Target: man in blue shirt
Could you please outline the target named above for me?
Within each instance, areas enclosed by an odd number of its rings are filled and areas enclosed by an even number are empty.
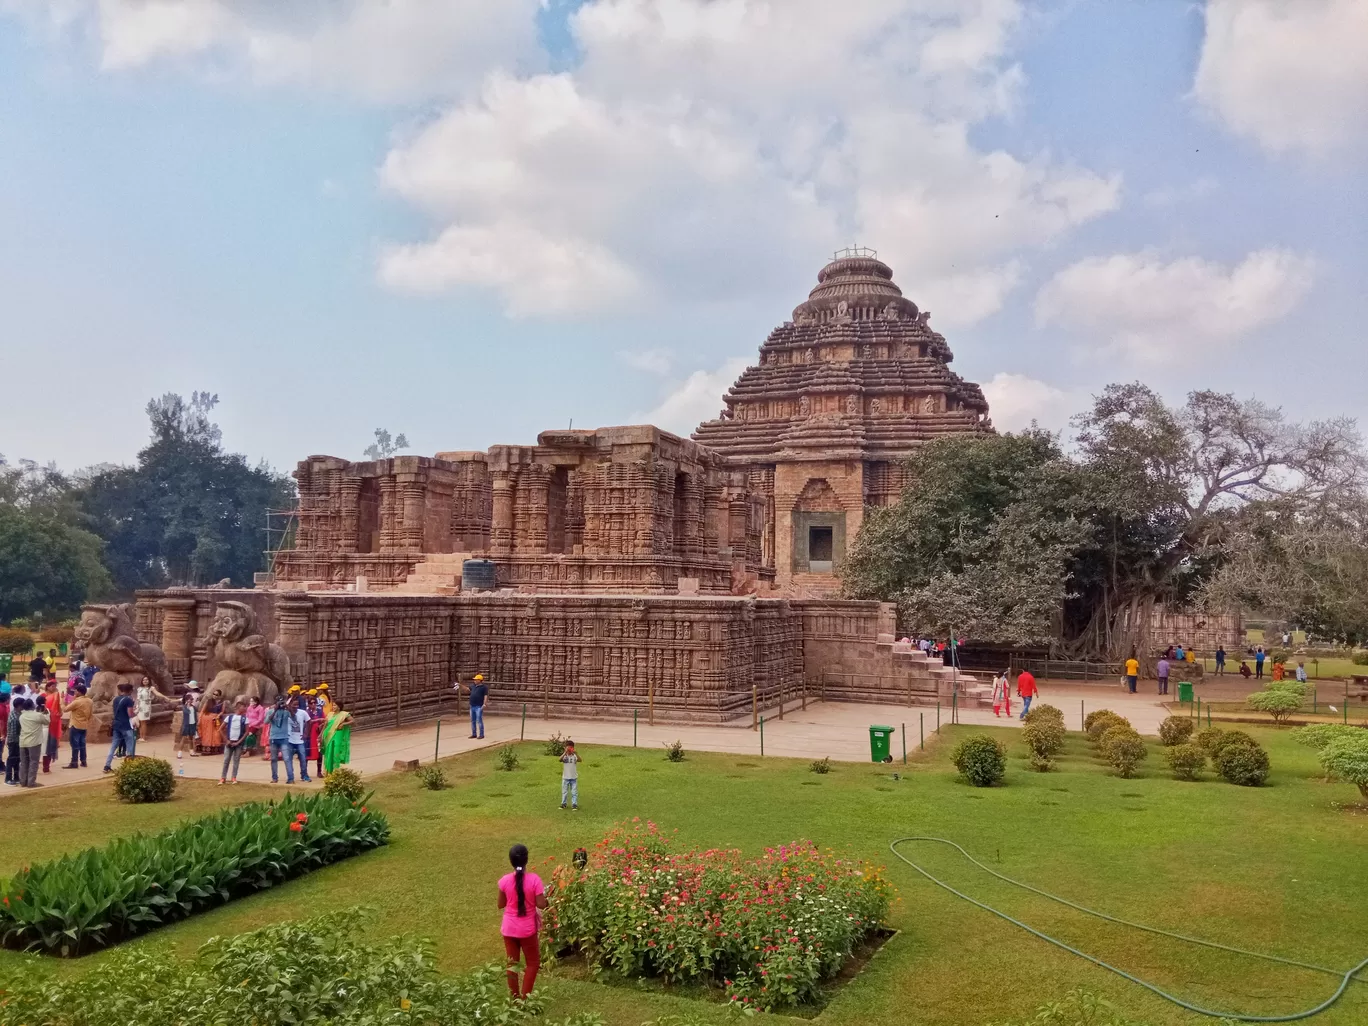
[[[483,674],[476,674],[468,686],[471,726],[470,738],[484,738],[483,709],[488,693],[488,688]]]
[[[117,687],[118,693],[112,703],[111,734],[110,748],[104,768],[104,772],[113,773],[112,764],[116,750],[122,745],[127,757],[134,757],[137,740],[136,730],[132,727],[131,714],[135,704],[132,694],[132,685],[126,681],[119,683]]]
[[[293,764],[293,751],[290,747],[290,733],[295,721],[292,712],[287,706],[285,698],[281,696],[276,699],[276,705],[267,718],[266,725],[268,732],[268,737],[272,778],[272,783],[278,783],[277,761],[284,754],[288,784],[294,783]]]

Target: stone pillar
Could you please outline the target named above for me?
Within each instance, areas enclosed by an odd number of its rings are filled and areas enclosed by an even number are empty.
[[[292,673],[296,680],[307,679],[307,653],[312,605],[305,592],[285,592],[276,601],[277,630],[276,642],[281,646],[289,659]]]
[[[166,596],[158,600],[157,604],[161,610],[161,633],[160,646],[167,659],[190,660],[193,656],[196,631],[196,597],[187,589],[172,588],[167,590]]]
[[[349,475],[342,478],[338,486],[339,521],[335,539],[336,551],[344,553],[354,553],[358,552],[360,519],[359,498],[362,479],[358,476]]]
[[[402,513],[398,499],[398,485],[392,474],[379,478],[380,503],[379,520],[379,540],[378,551],[383,552],[392,552],[399,548],[402,535],[401,519]]]
[[[495,555],[507,555],[511,553],[513,544],[514,485],[514,475],[508,471],[493,471],[492,476],[492,524],[490,542],[491,553]]]
[[[524,468],[518,477],[517,488],[513,550],[521,553],[546,554],[548,546],[548,495],[551,473],[551,469],[544,465],[534,464]]]
[[[423,548],[425,501],[425,482],[420,475],[399,475],[397,487],[402,509],[402,525],[399,538],[399,547],[411,552],[421,552]]]

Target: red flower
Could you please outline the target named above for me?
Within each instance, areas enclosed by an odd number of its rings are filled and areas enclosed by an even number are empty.
[[[360,810],[363,814],[368,812],[366,811],[368,811],[366,807],[362,806]]]
[[[299,822],[295,822],[290,824],[289,829],[293,832],[303,832],[303,825]]]
[[[304,812],[299,812],[296,817],[296,821],[300,823],[307,823],[308,819],[308,815]]]

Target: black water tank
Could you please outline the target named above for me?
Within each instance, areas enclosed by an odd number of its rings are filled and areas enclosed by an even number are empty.
[[[461,592],[492,591],[496,589],[496,579],[495,564],[492,560],[484,559],[468,559],[463,561]]]

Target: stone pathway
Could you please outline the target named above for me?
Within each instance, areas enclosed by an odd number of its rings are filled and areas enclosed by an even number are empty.
[[[902,732],[905,727],[909,755],[917,750],[921,730],[929,743],[935,738],[936,707],[809,702],[805,711],[797,701],[789,704],[781,720],[775,708],[765,716],[764,751],[766,756],[860,762],[869,760],[869,725],[894,726],[893,755],[901,761]],[[1108,707],[1126,716],[1141,733],[1154,735],[1167,713],[1154,694],[1128,695],[1118,687],[1043,681],[1040,700],[1062,708],[1070,731],[1080,729],[1082,712]],[[396,760],[433,760],[437,738],[436,720],[397,728],[370,729],[353,734],[351,767],[371,776],[391,770]],[[636,741],[640,747],[658,748],[677,739],[688,749],[760,756],[760,736],[746,724],[711,726],[675,724],[648,725],[643,714],[638,723]],[[441,718],[440,757],[447,757],[517,739],[524,726],[519,715],[504,715],[495,698],[486,721],[486,739],[468,739],[469,722],[464,711]],[[581,745],[632,745],[633,723],[529,715],[525,727],[526,740],[542,740],[557,732],[573,738]],[[138,746],[139,753],[167,759],[187,778],[218,779],[222,757],[187,757],[176,761],[170,735],[157,735]],[[38,779],[46,786],[81,783],[100,778],[107,744],[91,750],[92,767],[82,770],[55,769]],[[1013,700],[1013,717],[995,718],[990,708],[959,709],[959,723],[1018,727],[1019,701]],[[270,782],[270,764],[259,758],[243,759],[238,779],[258,783]],[[18,787],[0,786],[0,798],[26,792]],[[941,723],[950,724],[950,709],[941,707]],[[278,769],[283,790],[285,777],[283,765]],[[318,787],[317,780],[297,787]],[[64,742],[63,759],[70,753]]]

